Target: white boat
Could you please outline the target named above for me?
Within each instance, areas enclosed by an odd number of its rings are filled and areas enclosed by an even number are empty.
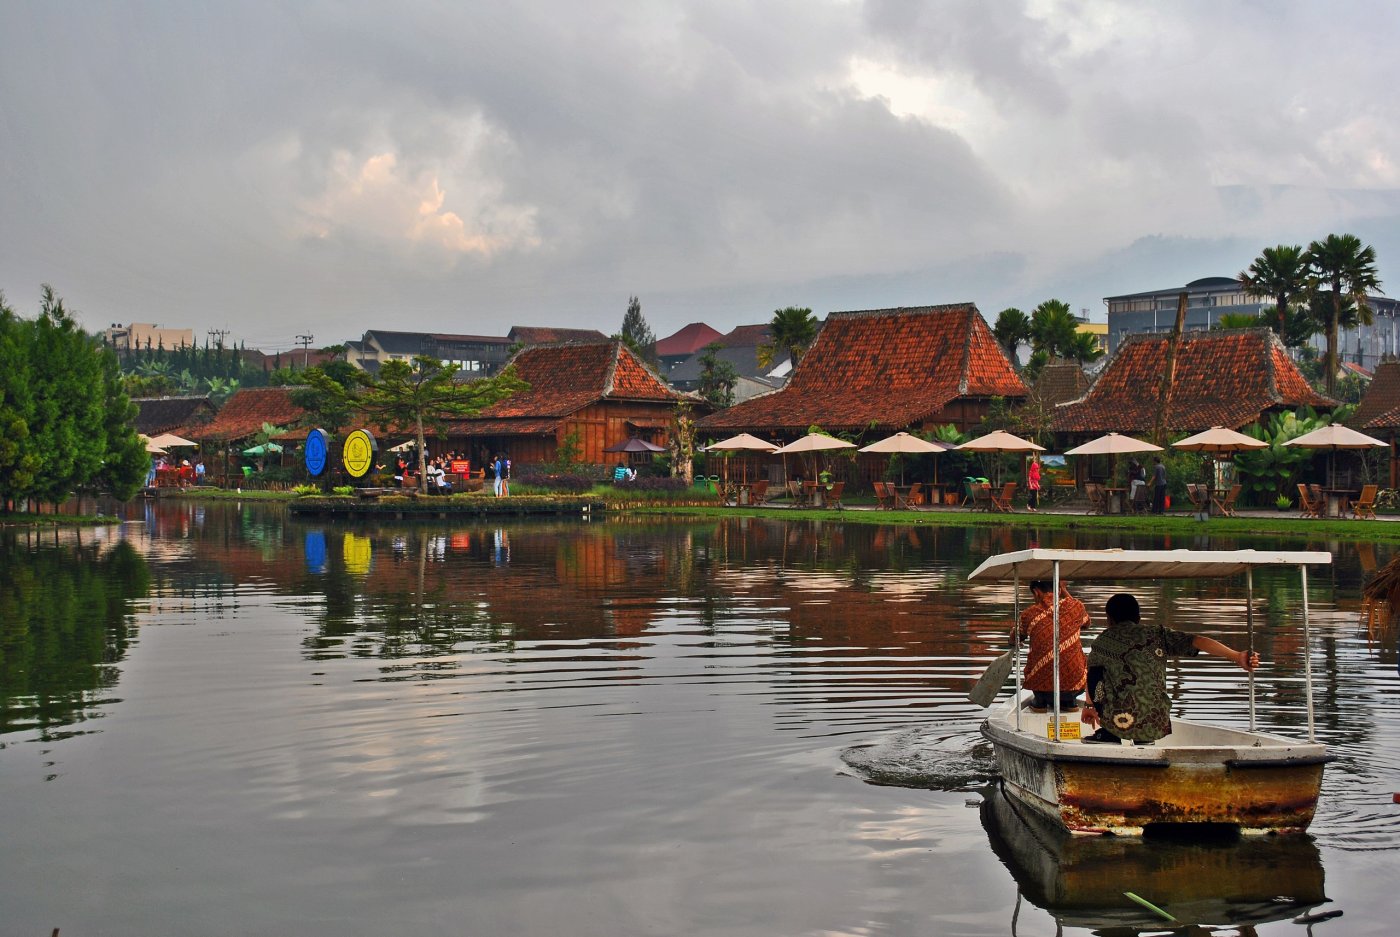
[[[1141,834],[1147,826],[1170,824],[1229,824],[1247,833],[1302,832],[1313,818],[1327,756],[1325,746],[1316,741],[1310,655],[1304,654],[1307,710],[1307,740],[1295,740],[1255,730],[1255,675],[1249,674],[1249,730],[1237,729],[1173,717],[1171,734],[1149,745],[1110,745],[1081,743],[1078,712],[1055,715],[1030,711],[1030,694],[1022,690],[1018,648],[1015,693],[1009,701],[994,708],[982,727],[982,734],[992,743],[1007,794],[1075,833]],[[1307,566],[1331,563],[1331,553],[1294,551],[1064,550],[1037,548],[991,557],[967,577],[972,581],[1013,581],[1019,607],[1021,580],[1051,580],[1056,596],[1062,581],[1146,580],[1243,576],[1246,595],[1245,613],[1251,649],[1253,645],[1253,568],[1267,566],[1294,566],[1302,579],[1301,619],[1306,649],[1311,639],[1307,608]],[[1059,645],[1058,603],[1054,604],[1054,645]],[[1053,671],[1055,698],[1060,697],[1058,660]]]

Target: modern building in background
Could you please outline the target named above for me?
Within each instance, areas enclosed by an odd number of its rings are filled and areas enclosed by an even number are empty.
[[[1236,279],[1228,277],[1206,277],[1178,287],[1105,297],[1104,302],[1108,308],[1108,341],[1110,354],[1116,353],[1129,334],[1170,333],[1174,326],[1179,293],[1187,293],[1185,331],[1208,331],[1226,314],[1256,316],[1264,307],[1274,305],[1270,300],[1247,295]],[[1373,324],[1345,330],[1339,334],[1338,351],[1341,361],[1358,364],[1371,371],[1382,358],[1400,353],[1400,300],[1371,295],[1368,299],[1374,318]],[[1320,353],[1326,350],[1325,336],[1317,335],[1310,344]]]
[[[150,323],[132,323],[128,325],[113,322],[102,334],[103,342],[120,353],[161,349],[169,351],[195,344],[193,329],[162,328]]]

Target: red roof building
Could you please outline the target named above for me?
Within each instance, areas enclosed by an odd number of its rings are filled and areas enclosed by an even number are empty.
[[[1269,412],[1307,406],[1324,410],[1337,406],[1337,402],[1318,393],[1304,378],[1273,331],[1265,328],[1190,332],[1181,336],[1176,355],[1175,373],[1166,416],[1166,426],[1175,431],[1201,431],[1216,425],[1236,429],[1252,424]],[[1127,434],[1150,432],[1155,428],[1170,335],[1160,334],[1129,335],[1087,394],[1078,400],[1061,405],[1051,427],[1057,433],[1093,435],[1114,431]]]
[[[1349,424],[1360,431],[1389,442],[1390,469],[1388,487],[1395,488],[1400,486],[1400,462],[1397,458],[1397,438],[1400,434],[1400,361],[1389,359],[1380,362]]]
[[[266,423],[285,428],[295,425],[305,416],[305,410],[291,402],[290,394],[295,388],[287,386],[239,389],[229,398],[211,421],[191,431],[190,439],[201,442],[236,442],[257,434]]]
[[[682,359],[702,350],[723,337],[719,331],[704,323],[697,322],[689,324],[671,335],[658,340],[655,344],[655,352],[659,359],[674,357]]]
[[[573,435],[579,447],[579,456],[583,463],[598,465],[617,460],[603,448],[635,436],[665,447],[677,403],[692,399],[672,389],[623,343],[613,341],[536,346],[522,350],[510,362],[531,388],[483,410],[477,417],[450,424],[449,439],[465,439],[465,447],[475,461],[496,451],[507,452],[515,466],[556,461],[560,445]]]
[[[978,424],[993,397],[1024,398],[1028,391],[974,305],[968,304],[832,313],[784,388],[711,415],[698,422],[702,431],[712,434],[748,431],[772,436],[802,434],[812,424],[827,430],[864,430],[874,425],[880,432],[922,428],[952,423],[965,430]]]

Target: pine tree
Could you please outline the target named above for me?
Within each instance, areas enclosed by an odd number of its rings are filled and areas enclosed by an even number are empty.
[[[635,296],[630,296],[626,313],[623,320],[619,337],[633,351],[648,361],[654,363],[656,338],[642,314],[640,300]]]

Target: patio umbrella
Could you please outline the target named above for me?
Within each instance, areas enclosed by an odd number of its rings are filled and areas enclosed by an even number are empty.
[[[1284,445],[1327,450],[1329,454],[1329,487],[1335,487],[1334,459],[1336,451],[1340,449],[1357,450],[1376,447],[1386,447],[1387,443],[1339,424],[1330,424],[1284,442]]]
[[[255,457],[264,455],[268,453],[282,453],[283,447],[278,444],[272,442],[268,442],[242,450],[243,456]]]
[[[636,437],[631,437],[625,441],[604,448],[604,452],[650,453],[663,452],[665,448]]]
[[[861,448],[857,451],[871,453],[912,454],[938,453],[947,451],[949,447],[939,443],[926,441],[916,436],[900,431],[891,436]],[[904,466],[901,462],[901,487],[904,483]]]
[[[775,450],[775,454],[787,454],[812,453],[831,450],[849,448],[855,448],[854,444],[823,433],[811,433],[793,442]]]
[[[198,443],[181,437],[172,433],[165,433],[151,439],[152,444],[165,448],[186,447],[195,447],[199,445]]]
[[[998,430],[962,444],[956,447],[961,450],[984,452],[1000,452],[1023,453],[1045,451],[1043,447],[1002,430]],[[996,465],[996,471],[998,484],[1000,480],[1000,466]]]
[[[1238,451],[1268,447],[1268,443],[1221,426],[1213,426],[1212,428],[1172,444],[1174,448],[1211,454],[1213,463],[1218,454],[1231,454]],[[1211,477],[1208,481],[1207,490],[1214,488],[1216,474],[1213,470]]]
[[[406,452],[416,447],[416,440],[411,439],[392,447],[387,451],[399,453]]]
[[[777,445],[747,433],[742,433],[701,448],[705,451],[722,451],[726,452],[751,451],[772,453],[778,450]],[[747,482],[747,463],[744,463],[744,481]],[[728,465],[727,460],[725,464],[726,478]]]
[[[1164,451],[1162,447],[1113,432],[1112,432],[1066,451],[1065,455],[1112,455],[1134,453]]]
[[[1110,476],[1116,475],[1116,461],[1119,454],[1163,451],[1163,447],[1114,432],[1106,434],[1074,448],[1067,450],[1065,454],[1078,456],[1109,455],[1111,462]]]
[[[156,444],[154,440],[141,434],[139,434],[145,446],[145,451],[150,454],[155,454],[157,455],[166,454],[166,449]]]

